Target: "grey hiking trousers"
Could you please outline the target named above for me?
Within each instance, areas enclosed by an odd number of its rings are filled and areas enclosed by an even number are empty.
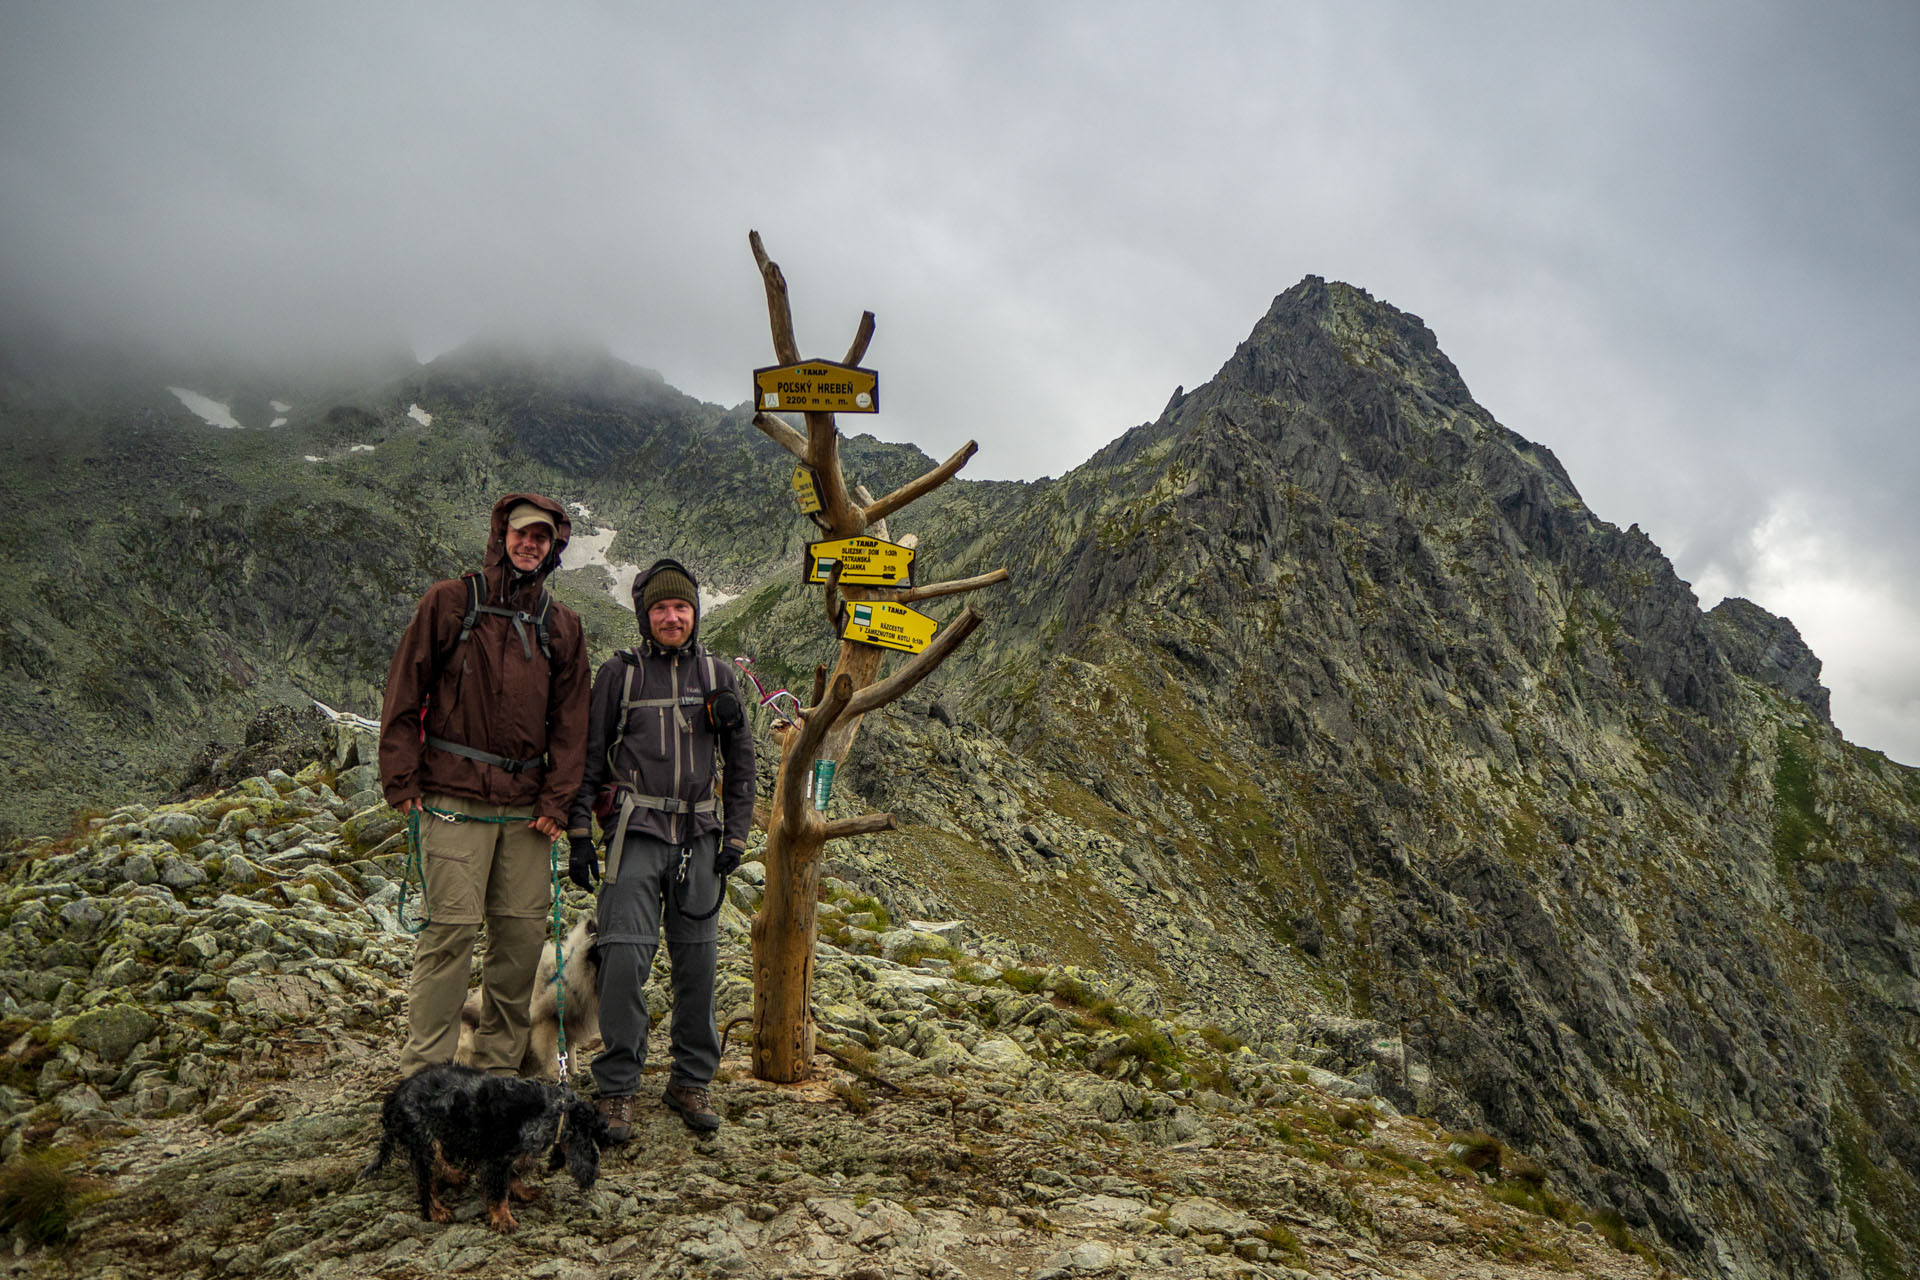
[[[638,1090],[650,1035],[644,988],[659,944],[663,915],[671,972],[671,1084],[704,1087],[711,1083],[719,1062],[719,1040],[713,1013],[717,951],[717,916],[694,922],[681,916],[681,904],[696,915],[714,907],[720,889],[713,865],[720,837],[717,832],[695,838],[689,846],[685,882],[678,881],[682,849],[629,830],[624,843],[616,880],[600,884],[598,914],[600,1031],[605,1045],[591,1066],[601,1096],[631,1096]]]

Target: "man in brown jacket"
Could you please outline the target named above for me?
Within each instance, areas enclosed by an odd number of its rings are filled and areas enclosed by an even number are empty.
[[[473,948],[483,917],[487,927],[481,1022],[476,1033],[473,1066],[506,1074],[517,1070],[529,1039],[529,1002],[551,902],[550,847],[563,831],[584,773],[588,676],[582,627],[576,614],[554,601],[543,585],[570,538],[570,521],[561,505],[537,494],[512,493],[495,503],[483,570],[437,584],[425,594],[393,657],[385,690],[380,746],[381,779],[388,804],[404,812],[420,812],[427,924],[419,938],[409,989],[409,1038],[399,1063],[403,1075],[454,1059]]]

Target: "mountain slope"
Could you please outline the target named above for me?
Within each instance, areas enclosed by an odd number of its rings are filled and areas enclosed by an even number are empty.
[[[1010,746],[956,744],[903,719],[874,731],[848,779],[921,825],[887,848],[897,860],[932,842],[943,854],[914,864],[922,908],[1007,912],[1011,934],[1095,949],[1253,1034],[1295,1035],[1303,1008],[1359,1013],[1433,1074],[1431,1090],[1394,1095],[1458,1126],[1487,1126],[1668,1243],[1689,1270],[1745,1275],[1899,1275],[1920,1239],[1920,1153],[1911,1121],[1920,972],[1920,779],[1833,731],[1815,660],[1788,623],[1735,600],[1706,615],[1649,538],[1594,518],[1551,453],[1503,428],[1477,405],[1425,326],[1349,287],[1310,279],[1283,296],[1219,374],[988,529],[941,511],[921,528],[929,547],[960,546],[965,569],[1003,562],[1018,576],[940,687]],[[742,642],[775,646],[809,622],[798,601]],[[1031,910],[996,889],[1007,871],[1030,882]]]
[[[1690,1275],[1888,1277],[1920,1269],[1920,1140],[1913,1123],[1920,1061],[1920,774],[1845,743],[1829,722],[1817,662],[1788,622],[1738,600],[1706,613],[1648,537],[1595,518],[1556,459],[1481,409],[1424,324],[1348,286],[1310,278],[1281,296],[1218,375],[1062,478],[1031,484],[957,482],[892,521],[922,536],[927,580],[1008,565],[1015,582],[974,599],[991,620],[915,699],[868,720],[835,805],[893,810],[901,830],[837,845],[831,871],[905,917],[964,917],[1014,955],[1095,967],[1137,998],[1342,1070],[1401,1107],[1520,1147],[1581,1202],[1616,1211]],[[5,633],[10,776],[51,795],[122,785],[139,770],[90,757],[82,742],[140,743],[155,763],[286,681],[355,710],[370,706],[392,637],[421,586],[475,554],[489,494],[523,483],[590,506],[630,562],[683,552],[735,601],[706,620],[707,639],[799,689],[832,650],[817,603],[793,572],[811,528],[791,507],[790,460],[746,423],[600,355],[467,351],[268,432],[212,432],[154,409],[37,457],[20,503],[56,528],[55,559],[7,558],[57,630]],[[846,447],[850,478],[880,492],[930,465],[916,450],[857,438]],[[630,623],[582,569],[559,589],[586,612],[596,656],[630,636]],[[56,494],[83,474],[100,478],[63,523]]]

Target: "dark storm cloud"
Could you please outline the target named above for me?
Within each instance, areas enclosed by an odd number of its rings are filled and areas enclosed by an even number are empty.
[[[1511,427],[1554,448],[1602,517],[1647,528],[1709,603],[1729,590],[1791,615],[1826,659],[1839,722],[1858,738],[1920,761],[1920,663],[1902,623],[1920,620],[1920,520],[1905,496],[1920,473],[1906,373],[1920,347],[1920,175],[1910,140],[1920,134],[1920,19],[1911,5],[1428,5],[1411,4],[558,6],[11,6],[0,12],[0,280],[7,310],[72,328],[273,356],[404,341],[429,354],[484,330],[596,335],[695,395],[737,403],[768,342],[744,232],[758,226],[793,283],[803,346],[836,355],[863,307],[877,311],[889,413],[876,428],[941,453],[976,435],[979,475],[1057,474],[1216,369],[1277,293],[1308,272],[1349,280],[1428,320],[1482,401]],[[956,403],[944,379],[956,358],[996,373],[995,403]]]

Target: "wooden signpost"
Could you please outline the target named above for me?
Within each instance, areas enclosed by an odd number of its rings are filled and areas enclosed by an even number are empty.
[[[978,448],[971,440],[943,464],[877,499],[849,486],[841,469],[834,413],[877,411],[877,374],[858,367],[874,332],[874,317],[865,312],[843,362],[801,361],[783,272],[767,255],[756,231],[748,240],[764,283],[775,357],[780,364],[755,371],[756,427],[800,460],[793,484],[802,508],[828,537],[809,546],[806,581],[823,586],[824,613],[840,643],[833,669],[817,667],[812,702],[793,722],[774,728],[780,759],[771,806],[755,816],[767,828],[765,894],[751,927],[754,988],[753,1072],[762,1080],[791,1083],[807,1078],[812,1068],[815,1032],[810,1013],[821,853],[829,839],[893,829],[891,813],[828,818],[835,767],[844,760],[864,715],[901,697],[935,670],[983,620],[971,607],[942,625],[908,604],[977,590],[1009,580],[1005,568],[968,578],[917,586],[909,582],[916,540],[909,534],[896,543],[887,535],[886,518],[953,478]],[[913,655],[898,670],[881,679],[881,665],[890,651]],[[804,412],[804,433],[774,412]]]

